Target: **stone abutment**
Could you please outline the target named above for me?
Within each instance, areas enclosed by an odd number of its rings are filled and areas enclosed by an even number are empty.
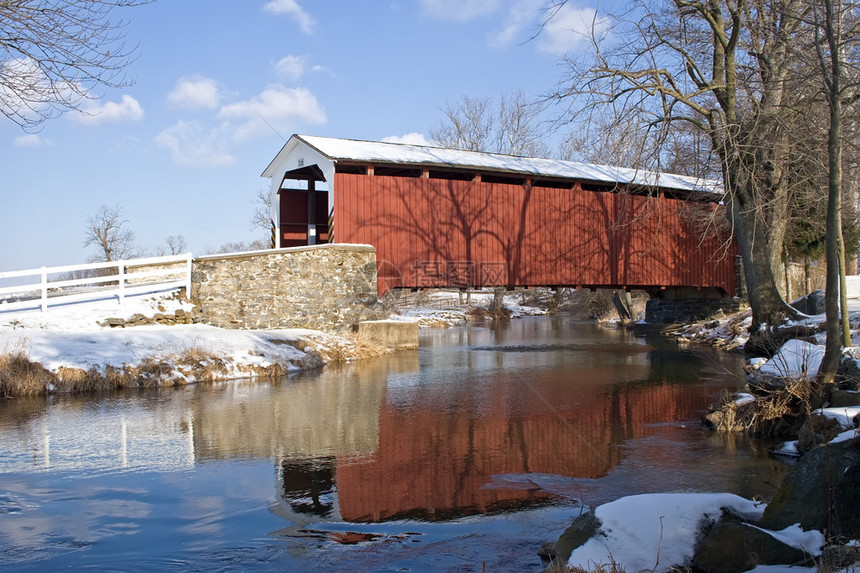
[[[337,332],[351,330],[356,323],[367,320],[377,320],[385,317],[377,297],[375,248],[368,245],[325,244],[321,245],[199,257],[193,260],[191,298],[201,316],[202,321],[222,328],[261,329],[303,328]]]

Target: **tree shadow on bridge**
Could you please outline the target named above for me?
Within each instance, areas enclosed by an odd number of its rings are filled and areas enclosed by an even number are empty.
[[[723,264],[714,260],[714,252],[724,239],[704,239],[682,216],[683,201],[631,193],[622,188],[604,188],[600,191],[583,190],[578,182],[573,188],[525,180],[513,183],[471,180],[337,174],[335,202],[339,241],[374,243],[380,265],[380,292],[396,287],[545,286],[627,287],[708,286],[708,280],[721,280],[726,271],[706,272],[707,267]]]

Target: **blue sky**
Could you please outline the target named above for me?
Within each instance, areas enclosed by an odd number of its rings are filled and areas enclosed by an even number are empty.
[[[107,90],[86,115],[72,112],[48,121],[38,133],[28,134],[7,118],[0,118],[0,143],[3,161],[0,271],[84,262],[93,252],[83,246],[85,221],[101,204],[120,205],[141,249],[152,252],[168,235],[183,235],[194,255],[230,242],[249,241],[262,235],[248,228],[257,192],[268,184],[260,175],[291,133],[374,140],[429,137],[429,129],[442,118],[441,107],[464,96],[497,98],[517,88],[534,97],[548,92],[563,73],[559,57],[581,48],[582,36],[572,31],[594,15],[589,0],[570,1],[538,38],[530,41],[544,17],[547,0],[391,0],[364,2],[292,0],[159,0],[152,4],[117,12],[127,23],[127,43],[139,45],[136,59],[127,70],[135,85],[119,90]]]

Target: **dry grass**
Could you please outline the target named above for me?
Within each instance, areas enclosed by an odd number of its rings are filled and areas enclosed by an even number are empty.
[[[11,350],[7,349],[0,357],[0,398],[5,398],[31,396],[45,394],[49,386],[55,383],[57,377],[44,368],[40,363],[31,361],[23,344]]]
[[[139,365],[106,366],[103,371],[93,368],[89,370],[61,366],[55,374],[47,370],[39,363],[33,361],[22,347],[0,354],[0,399],[45,395],[52,392],[71,393],[100,392],[128,388],[144,388],[185,385],[196,382],[211,382],[227,379],[234,376],[227,361],[203,349],[193,347],[166,357],[147,357]],[[267,366],[252,366],[235,369],[247,375],[265,378],[278,378],[285,374],[287,366],[275,363]],[[319,357],[309,356],[306,367]]]
[[[337,363],[364,359],[383,355],[391,352],[387,347],[350,335],[342,335],[334,336],[321,333],[308,335],[301,341],[297,341],[296,347],[309,355],[316,354],[323,363]]]
[[[754,400],[738,404],[730,394],[723,397],[718,416],[708,416],[716,430],[731,432],[745,432],[753,435],[769,437],[773,436],[794,437],[810,414],[814,404],[820,400],[818,387],[815,383],[804,379],[786,379],[784,385],[769,387],[759,387],[755,389]]]
[[[555,560],[545,570],[546,573],[626,573],[624,567],[612,560],[608,563],[598,564],[585,568],[577,566],[570,566]]]

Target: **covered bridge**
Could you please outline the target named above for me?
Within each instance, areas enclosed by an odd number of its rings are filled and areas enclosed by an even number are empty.
[[[566,161],[490,154],[405,144],[293,135],[262,174],[270,179],[274,248],[331,242],[372,244],[377,250],[378,287],[380,294],[399,287],[563,286],[601,288],[645,288],[653,292],[670,287],[692,287],[731,296],[735,293],[735,247],[726,237],[702,231],[699,222],[715,210],[722,196],[717,183],[675,175]]]

